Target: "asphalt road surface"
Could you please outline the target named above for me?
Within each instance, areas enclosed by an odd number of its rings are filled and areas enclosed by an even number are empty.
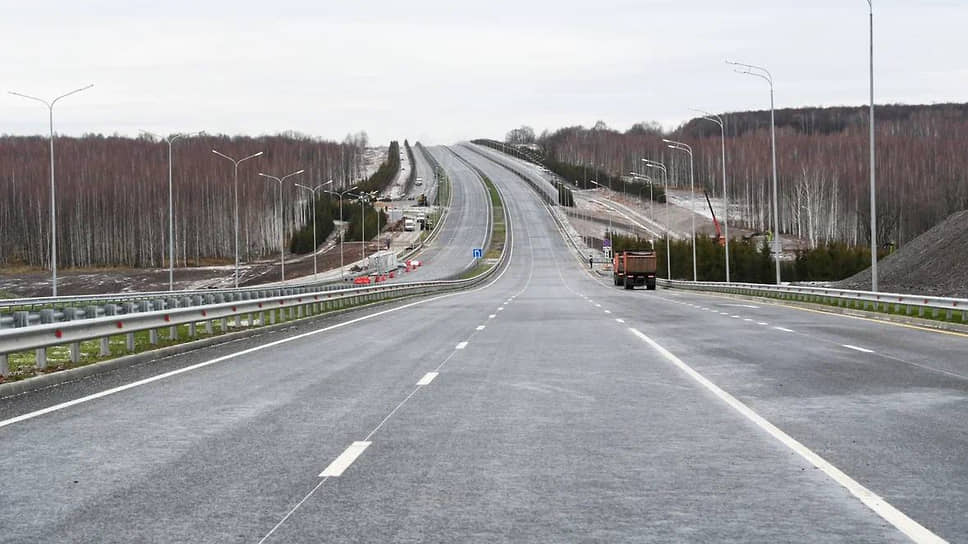
[[[480,178],[450,151],[443,147],[433,147],[428,149],[442,166],[447,169],[452,189],[452,202],[450,211],[442,230],[436,240],[431,241],[424,251],[416,258],[425,264],[411,272],[399,275],[397,281],[415,281],[456,277],[465,270],[474,265],[473,249],[482,247],[487,234],[490,210],[486,191]]]
[[[494,281],[473,291],[363,310],[0,402],[0,541],[5,542],[802,542],[904,542],[912,535],[960,540],[968,533],[968,418],[968,338],[738,299],[673,291],[627,292],[589,273],[566,245],[547,212],[521,180],[487,160],[456,147],[494,181],[508,202],[514,236],[511,263]],[[449,163],[451,178],[461,177],[457,161]]]

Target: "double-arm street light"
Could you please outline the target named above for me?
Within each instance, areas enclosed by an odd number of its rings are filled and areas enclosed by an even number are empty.
[[[49,109],[49,139],[50,161],[50,207],[51,229],[51,259],[52,281],[52,296],[57,296],[57,240],[56,217],[55,183],[54,150],[53,110],[56,103],[66,97],[75,94],[93,87],[95,85],[91,84],[84,87],[76,89],[65,94],[59,96],[50,101],[40,98],[12,91],[9,91],[10,94],[42,103]]]
[[[668,174],[666,166],[662,163],[657,161],[653,161],[643,158],[642,161],[647,167],[660,170],[663,174],[664,182],[664,187],[666,198],[666,205],[665,224],[667,248],[666,252],[667,256],[667,279],[671,280],[671,261],[670,242],[669,221],[668,192]]]
[[[357,185],[340,192],[337,191],[323,190],[325,192],[337,196],[339,200],[340,232],[339,231],[340,249],[340,263],[341,275],[340,280],[342,281],[345,276],[343,250],[343,238],[344,240],[343,224],[342,201],[345,195],[349,194],[357,188]]]
[[[653,186],[653,179],[650,177],[633,171],[628,172],[632,177],[636,179],[640,179],[648,182],[648,186],[650,195],[650,218],[654,221],[655,218],[654,213]],[[640,201],[643,197],[643,194],[645,187],[642,187],[639,191]]]
[[[366,245],[365,228],[365,205],[373,195],[370,193],[360,192],[362,193],[346,193],[350,196],[357,198],[361,205],[361,238],[362,260],[364,262],[364,266],[368,269],[366,262],[365,243]],[[379,219],[377,219],[378,223]]]
[[[757,77],[766,81],[770,87],[771,119],[771,140],[773,185],[772,189],[773,197],[773,246],[772,250],[774,254],[775,261],[776,283],[778,286],[781,282],[780,269],[780,254],[782,247],[780,236],[780,227],[778,219],[777,174],[775,128],[774,93],[774,82],[771,74],[766,68],[727,60],[727,64],[740,67],[734,71],[741,74]]]
[[[174,249],[175,245],[174,232],[173,192],[172,144],[178,139],[192,137],[200,133],[174,134],[166,137],[158,135],[148,131],[142,130],[141,132],[152,137],[166,142],[168,146],[168,170],[169,214],[169,291],[174,291],[173,277],[174,259]]]
[[[239,227],[238,204],[238,167],[243,162],[261,156],[264,152],[261,151],[238,160],[228,156],[212,148],[213,153],[232,162],[234,166],[234,196],[235,254],[235,264],[234,285],[237,289],[239,280]]]
[[[281,275],[281,281],[284,282],[285,280],[284,268],[285,264],[284,256],[285,252],[285,239],[284,212],[282,188],[283,182],[290,177],[301,174],[305,171],[302,169],[282,176],[281,178],[260,172],[258,175],[268,180],[277,182],[279,198],[278,197],[279,215],[280,241]]]
[[[702,119],[715,123],[720,126],[721,132],[722,158],[722,177],[723,189],[724,209],[722,219],[724,229],[725,251],[725,273],[726,283],[730,283],[729,248],[728,215],[729,211],[726,176],[726,159],[725,136],[725,124],[723,120],[719,115],[710,113],[702,110],[694,109],[693,111],[703,114]]]
[[[606,208],[606,212],[608,216],[608,236],[613,236],[612,227],[612,223],[610,210]],[[592,184],[599,188],[605,188],[595,180],[586,180],[587,182]],[[611,243],[611,239],[609,239],[609,243]]]
[[[667,139],[662,139],[670,149],[685,152],[689,155],[690,163],[691,210],[691,218],[692,230],[691,234],[693,270],[693,280],[698,281],[696,254],[695,211],[694,171],[694,160],[692,148],[688,145],[684,143]]]
[[[313,240],[313,275],[315,281],[317,274],[317,257],[316,216],[316,191],[333,183],[332,178],[330,180],[324,183],[311,187],[295,183],[294,185],[310,192],[312,201]]]

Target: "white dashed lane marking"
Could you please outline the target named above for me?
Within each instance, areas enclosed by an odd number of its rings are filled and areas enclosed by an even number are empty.
[[[373,443],[368,441],[358,441],[351,443],[344,452],[333,461],[330,464],[324,471],[319,474],[319,477],[338,477]]]
[[[440,374],[437,372],[427,372],[417,383],[418,386],[423,386],[428,385]]]
[[[468,344],[467,340],[462,342],[458,343],[455,348],[456,350],[460,350],[465,349]]]
[[[852,345],[844,344],[843,343],[843,347],[860,352],[865,353],[874,353],[874,351],[869,349]]]

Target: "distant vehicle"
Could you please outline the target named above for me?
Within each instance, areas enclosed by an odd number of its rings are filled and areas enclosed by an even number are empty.
[[[411,218],[406,218],[404,224],[404,230],[407,231],[413,231],[416,229],[416,225],[415,221]]]
[[[391,251],[380,251],[369,256],[370,268],[371,274],[384,275],[396,269],[398,264],[396,258],[396,254]]]
[[[428,204],[428,200],[425,194],[421,193],[417,199],[417,206],[427,206]]]
[[[353,283],[357,285],[364,285],[369,284],[371,283],[371,279],[367,276],[359,276],[359,277],[354,278]]]
[[[656,270],[657,260],[655,251],[623,251],[615,254],[613,261],[613,281],[615,286],[623,286],[627,289],[632,289],[637,285],[645,285],[648,290],[656,290]]]
[[[423,182],[422,177],[417,177],[415,181],[415,185],[418,186],[422,186],[423,184]]]

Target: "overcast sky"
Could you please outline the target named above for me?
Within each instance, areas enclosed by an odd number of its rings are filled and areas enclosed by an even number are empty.
[[[775,77],[777,107],[865,104],[868,98],[867,4],[865,0],[644,0],[454,1],[234,0],[24,1],[0,0],[0,80],[6,89],[49,98],[92,82],[96,87],[58,103],[55,129],[64,134],[198,131],[255,135],[291,130],[340,141],[347,133],[365,130],[375,145],[402,138],[444,144],[476,137],[502,137],[507,130],[526,123],[539,131],[601,120],[623,131],[635,122],[655,120],[670,128],[689,118],[693,107],[717,112],[768,108],[769,96],[766,82],[734,73],[722,62],[727,58],[768,66]],[[968,0],[875,0],[876,93],[878,103],[968,102]],[[4,93],[0,98],[0,134],[37,134],[47,132],[46,109],[41,105]]]

